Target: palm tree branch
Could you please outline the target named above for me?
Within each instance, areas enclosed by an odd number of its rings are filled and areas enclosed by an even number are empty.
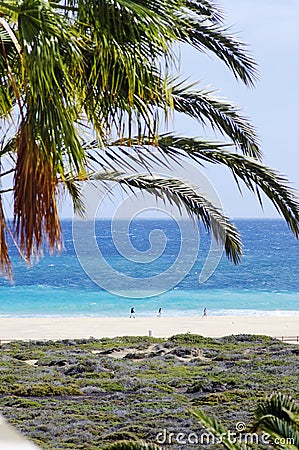
[[[246,447],[236,442],[229,438],[229,431],[220,423],[214,418],[211,418],[205,414],[202,410],[191,410],[191,414],[196,417],[202,426],[210,433],[217,438],[218,442],[219,443],[223,444],[226,449],[230,450],[246,450]]]
[[[173,178],[166,178],[146,174],[128,175],[121,174],[120,172],[108,172],[104,171],[92,176],[93,179],[111,181],[116,181],[124,186],[145,190],[150,193],[163,200],[167,199],[171,204],[177,206],[179,209],[183,206],[189,215],[197,217],[203,224],[207,231],[212,232],[217,242],[223,244],[226,252],[227,258],[237,264],[239,263],[242,255],[242,246],[239,233],[235,227],[223,213],[210,201],[191,186],[179,179]]]
[[[199,18],[199,20],[194,19],[190,19],[191,29],[188,33],[188,37],[191,44],[197,49],[204,52],[207,49],[211,51],[230,68],[235,77],[242,80],[247,86],[253,86],[257,77],[257,65],[253,58],[249,54],[244,44],[236,39],[234,36],[228,33],[228,29],[218,24],[212,24]]]
[[[2,114],[5,114],[10,111],[13,103],[11,94],[13,91],[18,106],[20,115],[23,119],[23,111],[21,97],[21,91],[18,85],[18,81],[15,73],[11,65],[12,56],[16,51],[22,63],[22,51],[18,40],[14,32],[7,21],[2,17],[0,17],[0,25],[6,33],[6,35],[1,34],[0,44],[1,62],[0,70],[1,70],[2,79],[7,79],[5,84],[2,80],[1,92],[1,104]],[[8,83],[8,78],[10,81],[10,87]],[[6,52],[8,48],[9,53]]]
[[[76,213],[83,218],[85,215],[86,211],[84,202],[81,193],[81,184],[79,179],[74,177],[70,174],[64,178],[63,183],[71,197],[73,204],[75,214]]]
[[[299,450],[299,436],[298,429],[294,428],[291,424],[285,421],[284,419],[270,415],[266,415],[261,418],[258,422],[258,428],[269,434],[274,441],[275,439],[276,447],[280,449]]]
[[[189,156],[197,161],[224,165],[230,169],[234,177],[243,181],[246,187],[257,196],[262,207],[262,201],[259,190],[263,192],[273,204],[277,210],[285,219],[296,238],[299,238],[299,208],[298,197],[295,191],[290,187],[287,179],[277,172],[264,165],[256,159],[228,151],[220,147],[216,150],[208,150],[202,149],[202,141],[193,138],[179,137],[175,137],[168,135],[159,139],[159,148],[164,151],[169,155],[173,152],[175,158],[177,154],[177,150],[181,150]]]
[[[283,417],[287,420],[291,422],[290,415],[291,414],[299,415],[299,406],[297,405],[292,397],[278,392],[279,393],[274,393],[270,395],[264,400],[258,404],[256,411],[256,415],[257,419],[266,415],[270,414],[276,416]]]
[[[52,163],[56,170],[63,174],[64,168],[65,156],[70,167],[78,171],[83,169],[84,157],[75,123],[78,118],[79,113],[75,95],[76,89],[71,71],[75,67],[80,70],[83,56],[80,51],[77,35],[61,15],[55,15],[54,11],[45,0],[39,0],[38,3],[31,1],[21,4],[18,23],[19,39],[22,46],[24,63],[26,70],[25,76],[28,85],[25,100],[26,113],[23,122],[29,123],[34,132],[31,138],[39,143],[39,149]],[[68,65],[71,57],[72,63]]]
[[[215,4],[207,0],[203,0],[199,1],[195,0],[187,0],[186,3],[187,8],[199,15],[205,17],[210,21],[213,23],[222,23],[223,21],[223,15],[217,5],[217,9],[215,5]]]
[[[299,236],[299,207],[298,196],[296,192],[289,184],[288,180],[282,175],[276,171],[262,164],[259,160],[240,154],[228,151],[229,144],[217,143],[209,142],[202,139],[175,136],[169,133],[159,136],[155,157],[158,152],[166,157],[174,160],[183,164],[184,157],[189,157],[201,165],[208,163],[224,165],[229,168],[240,190],[241,190],[240,180],[242,181],[248,189],[256,195],[262,208],[264,203],[261,196],[262,191],[272,203],[276,209],[285,219],[289,227],[297,239]],[[125,151],[131,161],[140,162],[139,154],[143,154],[143,163],[146,169],[150,169],[150,164],[147,153],[151,159],[154,153],[153,142],[145,137],[141,140],[140,136],[135,139],[116,141],[112,143],[111,150],[111,158],[116,164],[120,164]],[[125,149],[126,145],[130,146],[130,149]],[[118,144],[117,151],[114,146]],[[161,155],[160,164],[163,159]],[[158,156],[156,162],[159,163]]]
[[[172,96],[175,110],[198,120],[204,124],[207,122],[215,129],[232,140],[238,146],[239,146],[244,154],[258,158],[261,158],[261,153],[257,136],[253,127],[246,118],[242,117],[239,110],[235,106],[229,102],[220,100],[213,96],[213,92],[202,90],[196,91],[192,91],[189,87],[179,84],[173,87]]]
[[[268,433],[276,443],[277,448],[294,450],[299,448],[299,408],[292,397],[278,392],[270,395],[264,400],[258,403],[255,414],[256,419],[252,426],[252,431],[256,431],[260,429]]]

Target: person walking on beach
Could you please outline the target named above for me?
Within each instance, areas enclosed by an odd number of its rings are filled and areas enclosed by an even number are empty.
[[[162,308],[160,307],[157,314],[157,317],[161,317],[162,312]]]
[[[207,309],[208,308],[204,307],[203,314],[202,318],[207,318]]]
[[[130,311],[130,318],[135,318],[135,310],[133,306]]]

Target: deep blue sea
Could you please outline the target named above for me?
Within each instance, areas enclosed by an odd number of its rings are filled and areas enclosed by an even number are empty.
[[[14,284],[0,278],[0,317],[55,316],[128,316],[130,308],[134,306],[137,316],[154,316],[160,306],[164,316],[182,316],[197,315],[206,307],[209,315],[247,314],[270,315],[299,314],[299,243],[293,236],[283,220],[235,220],[236,224],[241,233],[244,245],[244,255],[240,265],[235,266],[223,255],[218,265],[216,264],[220,251],[214,248],[209,257],[210,239],[205,231],[201,229],[198,247],[194,238],[194,224],[185,222],[182,228],[191,229],[191,234],[180,235],[180,228],[177,223],[170,220],[133,220],[127,231],[121,222],[112,226],[110,220],[97,220],[94,229],[93,243],[82,228],[82,236],[75,235],[76,254],[71,221],[63,221],[64,250],[58,255],[45,255],[28,268],[12,245]],[[205,282],[199,282],[199,277],[207,258],[208,266],[206,273],[214,272]],[[94,243],[100,248],[98,254],[94,254]]]

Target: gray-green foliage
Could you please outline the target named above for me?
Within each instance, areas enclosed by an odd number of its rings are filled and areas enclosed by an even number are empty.
[[[174,336],[168,340],[145,337],[132,337],[111,339],[46,342],[14,342],[3,345],[0,351],[0,411],[15,425],[44,449],[92,449],[108,447],[117,441],[137,440],[157,444],[157,434],[165,429],[169,433],[202,433],[202,428],[196,418],[190,415],[190,409],[198,409],[215,418],[226,427],[234,429],[237,422],[252,423],[257,402],[273,391],[281,391],[298,399],[297,367],[298,349],[296,345],[288,345],[267,337],[244,335],[215,339],[190,334]],[[175,441],[170,448],[178,450],[179,446]],[[27,361],[38,360],[34,366],[30,366]],[[216,449],[211,445],[203,448]]]

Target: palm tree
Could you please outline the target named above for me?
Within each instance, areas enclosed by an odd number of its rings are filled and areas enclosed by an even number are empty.
[[[61,229],[57,209],[57,198],[66,190],[71,194],[75,210],[85,212],[79,192],[82,181],[98,177],[102,182],[115,180],[125,187],[145,189],[154,194],[184,206],[190,213],[202,219],[204,224],[224,245],[228,257],[238,264],[242,251],[240,237],[235,227],[219,209],[185,182],[177,179],[158,179],[149,175],[149,169],[154,150],[159,152],[161,165],[170,159],[189,158],[200,164],[210,163],[223,165],[229,168],[238,184],[240,180],[261,200],[260,191],[265,193],[285,219],[294,234],[298,238],[299,208],[296,196],[283,177],[262,164],[258,139],[252,126],[233,104],[219,100],[209,90],[186,85],[175,75],[178,63],[174,46],[185,43],[198,50],[211,52],[224,62],[234,76],[248,86],[252,86],[256,78],[256,65],[243,44],[228,32],[220,12],[210,0],[67,0],[63,2],[40,0],[0,1],[0,110],[2,135],[0,152],[1,164],[1,178],[13,172],[13,186],[0,192],[0,267],[4,275],[12,276],[6,236],[10,231],[3,205],[3,195],[11,188],[14,196],[13,236],[27,260],[41,252],[45,240],[52,251],[61,247]],[[201,139],[159,133],[159,124],[171,115],[175,111],[190,116],[202,124],[209,124],[225,136],[225,143],[216,143]],[[137,159],[147,174],[137,173],[131,176],[115,170],[115,163],[129,164]]]

